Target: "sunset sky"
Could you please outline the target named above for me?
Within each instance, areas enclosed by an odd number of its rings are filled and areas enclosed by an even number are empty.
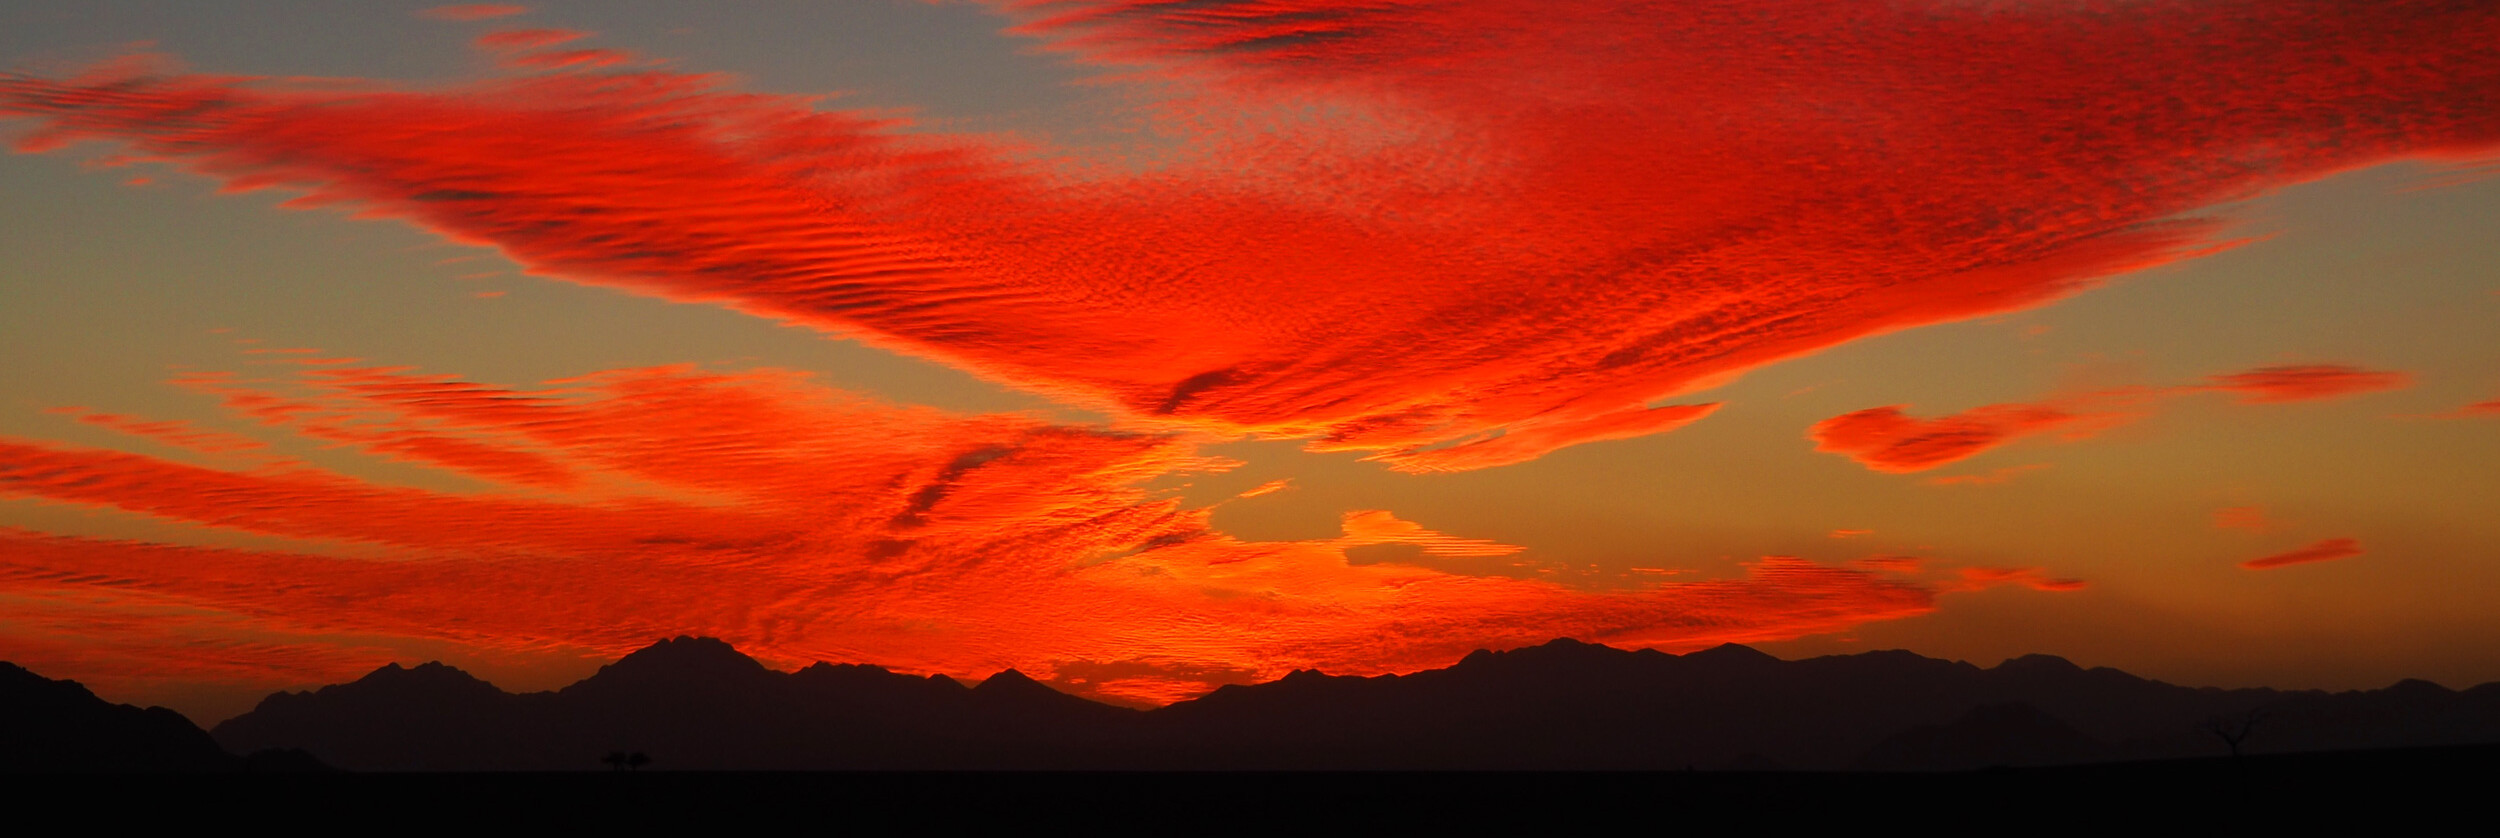
[[[2500,6],[2483,0],[848,0],[826,3],[543,2],[526,5],[114,2],[0,5],[0,400],[0,659],[211,724],[275,691],[348,680],[386,662],[447,661],[513,690],[555,688],[662,636],[715,635],[777,667],[830,659],[976,679],[1011,666],[1076,694],[1145,707],[1308,667],[1346,675],[1409,671],[1560,637],[1681,652],[1734,640],[1786,657],[1896,648],[1983,664],[2036,651],[2189,685],[2363,688],[2419,676],[2462,688],[2500,672]]]

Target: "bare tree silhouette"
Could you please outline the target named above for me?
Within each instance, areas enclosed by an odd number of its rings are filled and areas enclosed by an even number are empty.
[[[2198,729],[2222,739],[2229,748],[2233,759],[2241,756],[2242,744],[2256,725],[2267,716],[2262,706],[2236,714],[2220,714],[2209,717],[2198,725]]]

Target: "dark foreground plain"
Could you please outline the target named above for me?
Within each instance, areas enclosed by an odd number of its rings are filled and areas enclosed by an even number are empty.
[[[1331,833],[1348,829],[1584,827],[1599,832],[1674,833],[1701,822],[1773,829],[1804,824],[1900,824],[1960,832],[2052,833],[2083,824],[2314,825],[2326,821],[2405,827],[2460,816],[2487,823],[2500,773],[2500,744],[1926,773],[1800,772],[597,772],[52,775],[8,777],[10,796],[51,808],[218,823],[381,826],[444,822],[483,825],[702,824],[720,828],[803,826],[810,831],[875,834],[943,833],[978,826],[1190,834],[1286,828]]]

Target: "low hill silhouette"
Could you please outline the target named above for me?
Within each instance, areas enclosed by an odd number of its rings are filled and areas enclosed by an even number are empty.
[[[654,769],[1838,769],[1925,770],[2222,755],[2225,745],[2197,727],[2204,718],[2258,711],[2264,720],[2243,746],[2251,754],[2500,742],[2500,683],[2459,692],[2416,680],[2363,692],[2190,689],[2036,654],[1986,668],[1896,651],[1784,661],[1735,644],[1678,656],[1565,641],[1502,652],[1478,651],[1448,669],[1354,678],[1301,670],[1269,684],[1226,686],[1198,699],[1140,712],[1063,694],[1010,669],[970,688],[948,678],[907,676],[868,665],[818,663],[792,673],[771,670],[716,639],[679,637],[636,652],[559,691],[512,695],[445,665],[387,666],[351,683],[277,696],[214,729],[215,739],[236,753],[294,747],[349,770],[599,770],[601,754],[648,752]]]

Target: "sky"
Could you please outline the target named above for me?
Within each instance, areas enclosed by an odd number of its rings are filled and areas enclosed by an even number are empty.
[[[2417,676],[2459,687],[2500,678],[2500,236],[2500,9],[2478,0],[1572,0],[852,0],[840,3],[201,3],[0,4],[0,472],[0,659],[213,723],[275,691],[349,680],[386,662],[447,661],[513,690],[556,688],[660,637],[713,635],[781,668],[825,659],[977,679],[1010,666],[1075,694],[1144,707],[1310,668],[1341,674],[1404,673],[1559,637],[1679,652],[1739,641],[1788,658],[1896,648],[1981,664],[2037,652],[2190,685],[2355,689]]]

